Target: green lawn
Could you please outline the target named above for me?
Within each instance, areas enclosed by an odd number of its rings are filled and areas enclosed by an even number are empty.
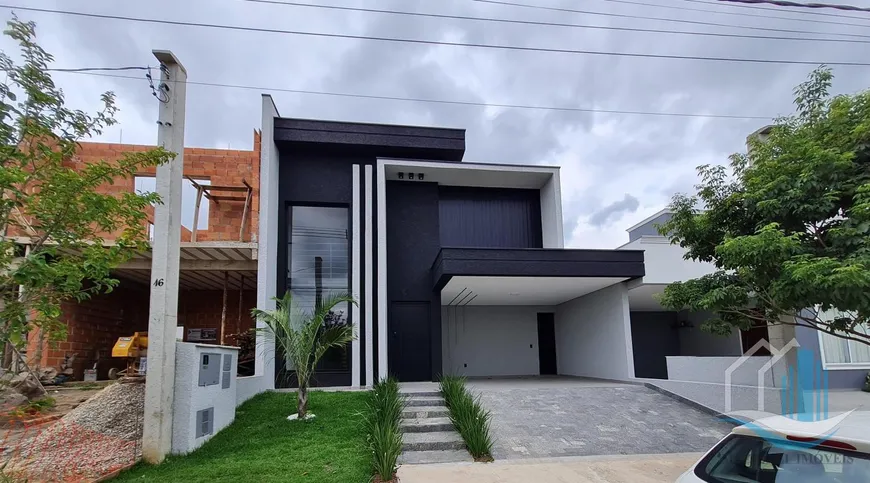
[[[295,393],[267,393],[259,395],[238,408],[235,421],[194,452],[184,456],[171,456],[159,466],[140,464],[120,476],[112,482],[212,482],[216,481],[249,482],[339,482],[343,483],[366,482],[371,478],[370,460],[366,446],[366,437],[359,413],[363,410],[367,395],[365,392],[311,392],[308,409],[317,416],[311,421],[287,421],[285,417],[295,411]]]

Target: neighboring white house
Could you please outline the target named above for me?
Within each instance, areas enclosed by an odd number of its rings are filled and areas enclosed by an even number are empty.
[[[679,246],[671,244],[668,238],[659,234],[657,226],[671,219],[671,211],[663,209],[627,229],[630,241],[616,249],[625,250],[643,250],[645,261],[645,276],[629,284],[629,302],[636,377],[643,378],[694,380],[709,382],[724,380],[724,369],[744,353],[744,348],[750,347],[761,338],[766,338],[766,333],[743,334],[736,330],[729,337],[717,336],[701,330],[701,325],[710,315],[705,313],[677,312],[664,309],[657,300],[668,284],[700,277],[713,272],[715,268],[712,264],[684,259],[685,250]]]
[[[702,313],[674,312],[663,309],[656,298],[668,284],[700,277],[715,270],[713,264],[684,259],[685,250],[658,233],[657,226],[670,219],[671,213],[665,208],[627,229],[630,241],[616,249],[644,250],[645,276],[629,284],[629,301],[636,377],[711,382],[724,382],[724,369],[761,340],[766,340],[778,348],[795,338],[802,348],[811,350],[816,358],[822,361],[830,389],[861,387],[870,367],[870,346],[801,327],[793,329],[782,326],[754,329],[750,331],[735,331],[728,337],[715,336],[701,330],[700,325],[709,315]],[[751,379],[755,368],[761,367],[768,358],[765,353],[746,365],[746,377]],[[778,382],[770,379],[768,384],[776,386]]]

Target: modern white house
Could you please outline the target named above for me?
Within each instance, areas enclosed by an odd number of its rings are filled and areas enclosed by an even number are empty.
[[[558,374],[626,380],[635,377],[629,313],[629,283],[644,276],[643,252],[638,250],[564,249],[559,167],[464,162],[465,130],[293,119],[280,117],[269,95],[263,97],[258,289],[258,308],[273,308],[272,298],[288,290],[302,303],[312,306],[326,291],[349,291],[360,303],[335,315],[356,327],[358,338],[344,350],[328,355],[317,371],[316,384],[334,386],[366,386],[390,373],[403,381],[431,381],[443,372],[471,376],[518,376]],[[238,378],[239,402],[262,390],[293,383],[282,375],[290,370],[271,342],[259,336],[255,376]]]

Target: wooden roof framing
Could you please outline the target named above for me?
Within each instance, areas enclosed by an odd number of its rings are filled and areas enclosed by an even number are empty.
[[[198,227],[199,210],[201,203],[203,197],[218,204],[221,202],[244,202],[244,206],[243,211],[239,235],[239,241],[243,242],[246,223],[251,209],[253,189],[251,185],[244,179],[242,181],[243,186],[215,185],[208,185],[197,183],[194,179],[189,176],[184,176],[197,191],[197,194],[194,211],[194,218],[191,233],[191,241],[195,243]],[[213,192],[244,193],[244,196],[239,196],[219,194]]]

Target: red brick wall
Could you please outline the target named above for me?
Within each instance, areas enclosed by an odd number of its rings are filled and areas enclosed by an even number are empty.
[[[222,307],[222,291],[218,290],[209,291],[204,290],[182,292],[179,308],[179,326],[184,326],[185,332],[184,336],[187,341],[187,328],[213,328],[218,329],[218,338],[220,326]],[[241,324],[239,324],[239,290],[229,290],[228,294],[225,333],[228,336],[252,329],[255,325],[250,313],[251,309],[256,306],[256,290],[243,290]],[[235,345],[235,337],[226,337],[225,344],[230,345]]]
[[[135,331],[147,331],[148,319],[149,291],[145,288],[139,288],[132,284],[127,286],[119,286],[112,293],[99,295],[79,303],[72,301],[63,303],[62,321],[67,325],[67,341],[44,345],[40,365],[44,367],[53,367],[59,370],[65,355],[73,353],[77,354],[74,364],[76,379],[82,379],[84,368],[91,368],[99,355],[100,363],[98,367],[100,376],[104,378],[109,367],[113,365],[124,366],[120,361],[111,361],[111,351],[118,337],[130,335]],[[38,336],[34,334],[28,341],[28,359],[35,358]]]
[[[234,186],[243,187],[242,180],[246,181],[253,189],[251,206],[245,225],[243,241],[253,241],[252,235],[257,233],[259,218],[260,146],[260,133],[255,130],[253,143],[254,147],[252,151],[196,148],[185,148],[183,174],[196,179],[208,179],[211,185]],[[244,201],[226,201],[218,203],[204,199],[201,203],[209,203],[208,229],[198,230],[197,241],[238,241],[244,207]],[[82,142],[79,153],[67,163],[73,169],[82,165],[102,160],[112,161],[118,159],[126,152],[139,152],[153,148],[153,146],[86,142]],[[105,193],[121,193],[134,191],[134,179],[120,179],[111,184],[105,185],[101,191]],[[137,174],[143,176],[153,176],[156,172],[156,168],[149,168]],[[231,196],[243,196],[245,192],[223,192],[215,194]],[[190,231],[182,229],[182,241],[190,241]],[[110,234],[104,234],[107,241],[113,238]],[[153,214],[149,213],[149,219],[153,220]],[[25,233],[10,233],[19,236]]]
[[[97,296],[80,303],[64,303],[62,317],[68,328],[66,341],[45,345],[39,362],[42,367],[53,367],[59,370],[65,354],[77,353],[74,364],[76,380],[82,380],[84,369],[92,367],[99,351],[98,377],[105,380],[109,367],[125,367],[126,362],[122,359],[111,359],[111,350],[118,338],[147,330],[148,324],[149,291],[147,287],[124,283],[111,293]],[[219,334],[222,306],[222,291],[183,291],[179,294],[178,325],[184,327],[185,339],[189,328],[216,328]],[[226,326],[226,345],[236,345],[234,334],[253,329],[254,323],[249,311],[256,305],[256,291],[248,290],[243,292],[241,325],[238,321],[239,290],[228,291]],[[38,338],[36,333],[28,340],[28,359],[34,362]]]

